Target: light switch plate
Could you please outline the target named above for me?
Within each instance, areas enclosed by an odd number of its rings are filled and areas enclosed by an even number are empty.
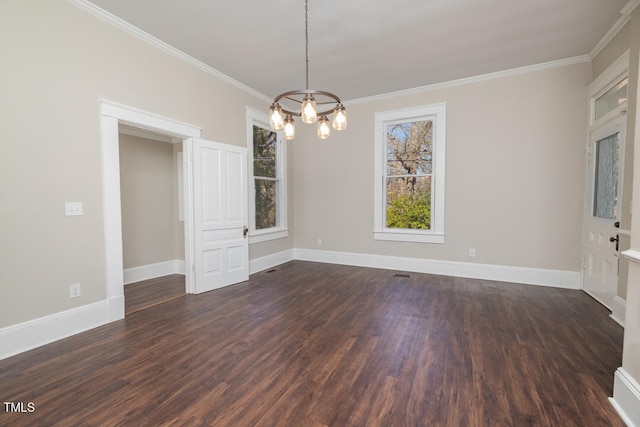
[[[66,202],[65,205],[65,212],[66,216],[82,216],[83,214],[83,203],[81,202]]]

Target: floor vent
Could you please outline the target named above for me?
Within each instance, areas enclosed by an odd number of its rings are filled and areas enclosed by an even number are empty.
[[[396,273],[392,275],[394,277],[409,278],[412,277],[408,274],[398,273]]]
[[[274,268],[275,269],[271,269],[266,272],[267,273],[272,273],[278,271],[278,270]]]

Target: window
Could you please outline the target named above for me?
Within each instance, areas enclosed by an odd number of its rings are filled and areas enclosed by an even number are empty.
[[[390,240],[435,243],[444,243],[444,181],[445,151],[445,120],[446,104],[442,103],[421,107],[375,114],[375,177],[374,238],[380,240]]]
[[[608,113],[617,109],[618,107],[627,102],[627,96],[628,76],[621,80],[621,81],[611,88],[605,93],[596,99],[595,98],[594,118],[596,121],[600,119]]]
[[[250,232],[250,243],[256,243],[288,236],[286,216],[287,205],[286,200],[286,146],[283,141],[281,132],[271,130],[268,124],[267,114],[247,107],[247,129],[250,190],[249,194]]]

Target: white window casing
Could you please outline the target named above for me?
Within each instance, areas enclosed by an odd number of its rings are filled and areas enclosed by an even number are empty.
[[[445,238],[444,227],[445,183],[446,103],[439,103],[406,109],[375,113],[375,155],[374,212],[374,228],[373,232],[375,240],[385,240],[430,243],[444,243]],[[390,124],[402,122],[411,122],[425,120],[433,120],[432,151],[431,198],[431,221],[430,230],[390,228],[386,227],[386,177],[387,148],[386,127]]]
[[[249,244],[258,243],[288,237],[287,206],[287,194],[286,145],[281,131],[275,131],[277,135],[276,162],[276,178],[272,180],[277,182],[276,199],[276,226],[264,229],[256,229],[256,216],[255,185],[253,147],[253,129],[254,125],[270,130],[268,118],[267,114],[251,107],[247,107],[246,112],[248,174],[249,190]]]

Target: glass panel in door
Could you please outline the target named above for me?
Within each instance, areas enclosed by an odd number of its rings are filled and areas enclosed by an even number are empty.
[[[617,192],[618,188],[619,158],[619,132],[599,140],[595,143],[595,172],[593,216],[601,218],[614,219],[617,217],[618,201]]]

